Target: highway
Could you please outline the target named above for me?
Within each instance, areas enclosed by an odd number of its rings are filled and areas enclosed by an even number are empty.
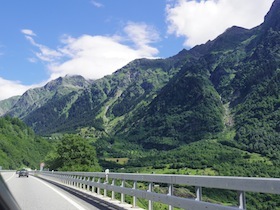
[[[104,204],[99,203],[92,198],[88,196],[81,196],[80,192],[78,197],[74,195],[76,193],[72,193],[57,186],[51,184],[38,178],[33,176],[25,177],[20,177],[14,172],[5,172],[1,173],[3,178],[14,197],[18,203],[22,210],[50,210],[48,209],[57,210],[102,210],[115,209]]]

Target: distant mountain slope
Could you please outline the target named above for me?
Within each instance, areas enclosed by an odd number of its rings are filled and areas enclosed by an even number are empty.
[[[230,109],[234,115],[234,127],[237,133],[235,140],[239,142],[241,148],[266,155],[279,156],[279,141],[278,116],[280,90],[277,84],[280,65],[279,55],[280,33],[278,29],[279,15],[279,1],[275,1],[263,24],[250,30],[237,27],[230,28],[214,40],[193,48],[189,52],[196,55],[196,59],[185,63],[178,74],[174,76],[149,105],[134,116],[125,119],[126,123],[119,125],[118,134],[123,135],[131,141],[135,141],[146,148],[152,148],[171,149],[183,143],[199,140],[222,131],[225,124],[223,104],[230,103]]]
[[[37,88],[31,89],[27,91],[20,97],[15,105],[7,112],[8,114],[16,117],[23,118],[30,114],[33,111],[48,103],[51,99],[56,98],[64,97],[64,96],[73,92],[78,92],[89,86],[91,84],[81,76],[70,77],[69,75],[64,78],[59,78],[50,82],[41,88]]]
[[[189,143],[203,138],[210,134],[214,134],[223,131],[223,107],[218,94],[208,79],[199,75],[189,75],[182,77],[178,77],[178,80],[166,85],[145,111],[141,120],[137,121],[133,119],[134,122],[129,123],[132,127],[127,135],[127,139],[131,141],[135,141],[139,144],[143,145],[144,148],[150,149],[154,148],[167,150],[177,147],[183,143]]]
[[[37,133],[38,131],[38,127],[42,126],[41,129],[44,130],[48,129],[53,125],[52,129],[56,127],[60,121],[59,118],[67,118],[68,110],[71,106],[71,103],[73,103],[83,91],[90,87],[93,81],[86,81],[83,77],[79,76],[67,76],[61,79],[61,77],[48,83],[44,87],[31,89],[25,92],[10,109],[4,114],[22,119],[28,124],[34,128]]]
[[[275,158],[279,158],[279,100],[280,96],[279,81],[280,57],[280,30],[279,26],[280,16],[280,0],[275,0],[270,11],[266,16],[264,23],[259,26],[249,30],[235,26],[228,29],[214,40],[187,50],[183,50],[173,57],[153,60],[147,59],[140,59],[133,61],[109,76],[93,81],[88,81],[79,76],[60,78],[51,82],[44,87],[27,91],[6,114],[19,117],[34,128],[37,133],[44,135],[49,135],[56,132],[78,132],[82,128],[92,128],[97,138],[103,135],[111,139],[121,139],[148,149],[159,149],[166,150],[178,147],[183,144],[207,138],[215,137],[227,129],[232,129],[236,135],[232,141],[239,144],[231,144],[240,149],[254,151]],[[227,123],[225,119],[230,114],[231,122]]]
[[[0,116],[1,116],[8,112],[16,103],[20,97],[21,96],[13,96],[15,97],[11,97],[11,98],[0,101]]]
[[[62,132],[73,131],[79,127],[83,127],[88,126],[97,127],[102,124],[110,130],[111,126],[107,126],[112,119],[120,117],[135,109],[142,101],[150,102],[160,88],[164,86],[179,70],[182,65],[194,56],[189,55],[190,58],[181,59],[186,54],[191,54],[187,51],[183,51],[176,56],[166,59],[149,60],[145,59],[136,60],[111,75],[95,81],[88,81],[80,76],[69,76],[52,81],[43,87],[29,90],[21,96],[15,105],[9,110],[5,114],[21,118],[29,125],[33,127],[36,132],[44,135],[56,132]]]

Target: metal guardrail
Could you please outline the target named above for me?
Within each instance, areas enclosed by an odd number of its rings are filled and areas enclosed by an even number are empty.
[[[132,207],[136,207],[137,198],[147,199],[148,203],[148,209],[153,210],[153,202],[157,202],[167,204],[171,210],[175,207],[185,209],[206,210],[235,210],[246,209],[246,198],[245,193],[248,192],[267,193],[272,194],[280,194],[280,178],[260,178],[238,177],[212,176],[200,176],[178,175],[166,175],[123,173],[110,173],[106,169],[105,173],[99,172],[39,172],[38,175],[48,179],[54,180],[64,184],[90,191],[99,195],[100,195],[103,190],[103,196],[107,198],[107,192],[110,191],[112,200],[116,199],[115,194],[120,192],[120,203],[125,203],[125,195],[132,196]],[[203,201],[202,196],[202,188],[211,188],[237,191],[238,206],[227,206]],[[174,195],[174,187],[178,185],[189,186],[195,186],[195,198],[185,198]],[[166,194],[159,193],[154,191],[154,186],[163,185],[168,189]],[[140,183],[147,185],[146,189],[137,189]],[[126,185],[131,182],[130,186]]]
[[[17,170],[2,170],[1,168],[0,173],[9,172],[15,172]]]

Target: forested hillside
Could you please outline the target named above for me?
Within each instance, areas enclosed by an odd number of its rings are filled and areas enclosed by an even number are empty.
[[[279,14],[279,1],[275,1],[263,24],[253,29],[249,30],[234,26],[214,40],[185,52],[187,58],[191,53],[195,58],[181,66],[180,70],[145,108],[139,109],[137,113],[126,118],[123,125],[119,124],[120,128],[118,132],[131,141],[135,141],[146,148],[169,149],[183,144],[208,138],[214,138],[220,132],[233,129],[235,133],[232,140],[234,147],[268,156],[273,159],[279,161],[279,98],[280,94],[279,83],[279,74],[280,64],[279,53],[280,49]]]
[[[279,131],[280,108],[280,90],[279,86],[280,62],[280,1],[276,0],[261,25],[252,29],[246,29],[235,26],[228,29],[222,34],[213,40],[188,50],[183,50],[176,55],[165,59],[138,59],[118,70],[113,74],[94,81],[89,81],[79,76],[69,76],[52,81],[43,87],[29,90],[18,99],[11,101],[5,101],[5,106],[0,105],[5,114],[20,118],[35,130],[37,134],[48,136],[61,133],[77,133],[89,139],[96,146],[98,158],[120,157],[129,158],[129,163],[136,162],[142,158],[149,158],[153,152],[170,152],[187,150],[197,143],[202,145],[206,142],[215,143],[217,147],[232,151],[234,155],[247,157],[251,161],[256,156],[273,167],[279,166],[280,162]],[[228,174],[228,172],[216,167],[211,162],[199,160],[201,162],[189,163],[187,167],[208,168],[219,174]],[[265,170],[262,174],[266,176],[277,176],[278,171]],[[237,170],[236,175],[243,175],[242,170]],[[228,160],[231,165],[233,160]]]
[[[42,163],[46,155],[51,149],[50,143],[41,137],[37,136],[32,129],[31,129],[18,119],[14,118],[6,117],[4,118],[0,118],[0,165],[5,169],[18,169],[22,167],[26,167],[34,169],[36,168],[39,169],[41,161]]]

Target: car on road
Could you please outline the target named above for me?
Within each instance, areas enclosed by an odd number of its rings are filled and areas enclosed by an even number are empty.
[[[24,176],[28,177],[29,176],[29,172],[25,169],[21,169],[18,173],[19,177]]]

